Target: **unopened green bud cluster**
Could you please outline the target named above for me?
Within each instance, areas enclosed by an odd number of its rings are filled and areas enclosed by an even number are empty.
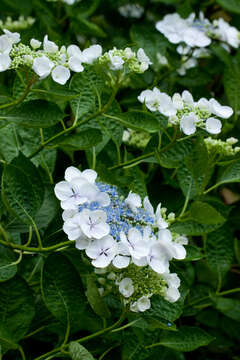
[[[210,137],[204,139],[209,154],[218,155],[222,157],[230,156],[234,156],[235,155],[240,151],[240,147],[239,146],[233,147],[238,141],[237,139],[233,137],[229,138],[225,141],[218,139],[214,139]]]
[[[0,28],[2,29],[6,29],[10,31],[19,31],[24,30],[30,27],[35,23],[35,19],[32,17],[25,17],[21,15],[17,20],[13,20],[10,16],[7,17],[5,21],[1,20],[0,21]]]

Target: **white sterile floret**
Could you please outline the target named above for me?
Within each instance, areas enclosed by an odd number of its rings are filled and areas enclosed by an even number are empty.
[[[180,293],[178,289],[180,285],[180,280],[176,273],[166,273],[162,275],[163,279],[167,282],[168,287],[165,292],[165,294],[164,296],[167,301],[171,302],[175,302],[179,299],[180,295]]]
[[[188,26],[185,20],[180,17],[179,14],[175,13],[173,14],[169,14],[164,17],[162,21],[158,21],[156,24],[156,29],[160,32],[164,34],[171,43],[177,44],[183,41],[183,37],[184,33],[188,28]]]
[[[46,78],[51,72],[52,68],[54,67],[54,63],[47,57],[46,56],[42,56],[34,59],[33,63],[33,67],[32,67],[36,74],[42,79]]]
[[[66,219],[66,220],[63,226],[63,231],[68,235],[68,239],[71,240],[75,240],[81,237],[84,237],[84,235],[82,231],[80,221],[81,215],[78,213],[76,213],[73,217]]]
[[[51,76],[52,74],[52,79],[56,82],[62,85],[63,85],[67,82],[70,77],[70,73],[69,69],[62,65],[57,65],[52,71]]]
[[[88,48],[83,50],[82,53],[82,62],[84,63],[91,64],[102,55],[102,47],[100,45],[96,44],[97,45],[93,45]]]
[[[128,278],[125,278],[121,280],[119,284],[119,292],[126,298],[130,297],[134,292],[134,288],[132,279]]]
[[[137,300],[137,305],[138,311],[143,312],[149,309],[150,309],[151,305],[151,303],[150,299],[146,296],[142,296],[141,298]]]
[[[86,250],[86,252],[87,256],[94,260],[92,260],[92,264],[96,267],[100,268],[104,268],[108,266],[111,262],[115,256],[117,251],[117,244],[115,240],[114,240],[112,236],[109,235],[97,240],[95,240],[90,244]]]
[[[67,53],[69,57],[74,56],[81,58],[82,54],[82,53],[80,49],[77,45],[69,45],[67,48]]]
[[[31,47],[35,50],[39,48],[40,48],[41,44],[41,42],[33,38],[30,40],[30,43]]]
[[[230,45],[235,48],[238,48],[240,44],[240,40],[239,31],[234,27],[229,25],[224,19],[221,18],[216,21],[217,28],[215,31],[216,35],[219,36],[220,40],[227,42]]]
[[[9,55],[7,54],[0,54],[0,72],[6,71],[9,68],[11,64],[11,59]]]
[[[153,64],[152,63],[149,58],[145,53],[143,49],[141,48],[139,48],[137,52],[137,56],[138,60],[142,63],[141,64],[140,68],[142,72],[143,72],[148,69],[149,65]]]
[[[160,229],[166,229],[168,227],[168,223],[163,219],[161,212],[161,203],[159,203],[156,210],[155,217],[155,222],[156,226]]]
[[[13,44],[17,44],[21,40],[20,35],[19,33],[15,32],[14,33],[6,29],[3,30],[5,34],[8,38],[11,43]]]
[[[185,89],[182,93],[182,100],[187,104],[192,107],[194,106],[194,101],[192,96],[190,92],[186,90]]]
[[[119,70],[123,68],[124,61],[120,56],[116,55],[114,55],[114,50],[110,50],[108,53],[110,62],[110,69],[113,70]]]
[[[81,217],[79,218],[79,222],[82,230],[85,235],[89,238],[100,239],[105,236],[109,234],[110,228],[108,223],[107,222],[107,213],[102,210],[95,210],[83,209],[81,213]]]
[[[211,117],[206,120],[206,131],[212,134],[219,134],[221,131],[222,125],[221,121],[215,118]]]
[[[6,36],[8,35],[1,35],[0,38],[0,54],[4,54],[9,55],[10,52],[12,48],[12,43],[8,40],[10,39]]]
[[[191,135],[195,133],[196,131],[196,126],[197,118],[195,114],[194,113],[190,113],[187,115],[185,115],[181,118],[180,125],[181,130],[187,135]]]
[[[134,212],[137,212],[137,208],[141,207],[141,198],[138,194],[134,193],[131,191],[130,191],[126,199],[125,200],[126,205],[130,207],[129,208]]]
[[[138,229],[134,228],[130,228],[128,232],[128,233],[127,237],[124,232],[120,232],[120,238],[122,243],[126,248],[126,253],[127,251],[129,255],[131,255],[133,259],[140,259],[143,257],[147,256],[149,250],[148,249],[148,244],[144,241],[141,233]]]
[[[162,251],[168,259],[169,261],[173,258],[180,260],[184,259],[186,256],[186,251],[183,245],[179,242],[173,241],[171,232],[167,229],[163,229],[158,231],[158,244],[160,244],[162,248]]]
[[[232,116],[233,112],[232,108],[228,106],[223,106],[216,100],[212,98],[209,101],[209,103],[211,107],[211,112],[216,115],[222,118],[226,119]]]
[[[176,109],[173,104],[171,97],[164,93],[160,92],[160,90],[159,89],[155,87],[152,91],[150,90],[146,90],[142,91],[140,95],[139,94],[138,99],[141,103],[145,103],[147,107],[150,111],[157,111],[157,110],[161,113],[166,116],[172,116],[176,114]]]
[[[53,42],[48,40],[48,35],[46,35],[44,36],[43,45],[44,51],[45,51],[52,54],[56,53],[58,50],[58,46]]]

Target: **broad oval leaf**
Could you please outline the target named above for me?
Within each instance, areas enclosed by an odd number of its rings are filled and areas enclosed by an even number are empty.
[[[95,146],[100,142],[102,141],[102,135],[100,131],[96,129],[88,129],[86,130],[81,131],[78,133],[72,134],[68,136],[61,141],[59,145],[70,150],[85,150]]]
[[[227,10],[234,13],[240,14],[240,4],[239,0],[217,0],[217,3]]]
[[[159,344],[179,351],[187,352],[192,351],[202,346],[208,345],[208,344],[215,339],[210,335],[201,329],[196,327],[184,326],[181,326],[177,332],[169,332],[164,335],[163,336]]]
[[[47,101],[41,100],[33,100],[24,103],[8,111],[4,111],[0,112],[0,119],[3,119],[10,123],[14,123],[21,126],[31,128],[45,128],[50,127],[56,124],[62,120],[64,116],[63,112],[60,109],[56,104]]]
[[[207,203],[202,201],[194,201],[191,206],[190,209],[190,215],[191,219],[201,224],[204,224],[211,225],[224,223],[226,220],[216,209]]]
[[[4,246],[0,245],[0,282],[2,282],[10,279],[15,276],[15,275],[17,271],[17,265],[13,263],[16,261],[16,257],[12,250],[9,249]]]
[[[69,352],[72,359],[73,360],[94,360],[94,358],[91,354],[85,347],[78,343],[74,341],[69,343]]]
[[[70,330],[74,332],[81,328],[82,319],[85,309],[85,300],[84,293],[82,289],[81,280],[75,268],[65,256],[56,253],[50,255],[45,262],[42,273],[41,283],[43,298],[46,305],[50,312],[62,323],[66,326],[70,324]]]
[[[31,218],[33,218],[41,206],[43,201],[44,187],[37,169],[32,163],[31,161],[21,154],[9,164],[5,165],[2,178],[2,197],[3,201],[9,210],[16,216],[24,222],[28,224],[32,224]]]

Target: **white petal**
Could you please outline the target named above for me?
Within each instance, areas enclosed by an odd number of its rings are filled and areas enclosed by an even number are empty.
[[[145,296],[142,296],[141,298],[137,300],[137,307],[140,312],[143,312],[149,309],[150,309],[151,306],[151,302],[149,298]]]
[[[175,302],[180,298],[180,294],[178,289],[174,287],[171,287],[167,289],[164,297],[165,297],[166,300],[173,303],[174,302]]]
[[[0,72],[6,71],[9,68],[11,64],[11,59],[9,55],[5,54],[0,54]]]
[[[87,169],[83,171],[82,174],[83,177],[86,178],[87,181],[91,183],[95,183],[96,177],[97,179],[97,175],[96,171],[95,171],[91,169]]]
[[[102,55],[102,48],[101,46],[97,44],[98,45],[93,45],[86,49],[82,51],[83,62],[88,64],[92,64],[94,60],[95,60]]]
[[[216,115],[222,118],[226,119],[232,116],[233,112],[232,108],[228,106],[222,106],[213,98],[209,100],[209,102],[212,108],[212,112]]]
[[[55,185],[54,190],[56,196],[59,200],[63,201],[67,199],[73,195],[72,187],[71,186],[68,182],[64,181],[61,181]]]
[[[55,67],[52,72],[52,79],[56,82],[62,85],[63,85],[67,82],[70,77],[70,73],[69,69],[64,66],[60,65],[59,65]]]
[[[69,45],[67,48],[67,53],[69,56],[70,57],[74,56],[79,57],[81,57],[81,53],[82,53],[80,49],[77,45]]]
[[[143,201],[143,205],[145,210],[151,215],[153,216],[154,215],[154,211],[153,207],[150,202],[148,197],[146,196]]]
[[[80,58],[76,56],[71,56],[68,61],[69,68],[73,71],[76,72],[81,72],[85,69],[84,68],[82,65],[82,58]]]
[[[185,90],[184,90],[182,94],[182,98],[184,102],[185,102],[191,106],[195,105],[194,104],[194,101],[192,96],[189,91]]]
[[[215,118],[211,117],[206,120],[206,131],[210,133],[211,134],[219,134],[221,131],[222,125],[221,121]]]
[[[196,131],[195,118],[191,115],[184,115],[181,120],[180,123],[180,127],[184,134],[189,135],[191,135],[195,133]]]
[[[65,171],[65,180],[70,182],[71,181],[75,178],[81,177],[82,175],[81,171],[75,167],[72,166],[68,167]]]
[[[113,260],[112,263],[115,267],[120,269],[125,268],[129,265],[130,261],[130,258],[126,256],[121,255],[117,255]]]

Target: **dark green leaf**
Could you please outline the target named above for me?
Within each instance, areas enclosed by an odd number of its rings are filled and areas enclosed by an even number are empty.
[[[87,296],[89,303],[96,314],[104,318],[108,318],[111,315],[109,310],[106,304],[101,296],[100,296],[97,285],[94,279],[90,274],[87,278]]]
[[[101,132],[99,130],[89,128],[91,129],[81,131],[81,132],[69,135],[60,142],[59,145],[70,150],[83,150],[88,149],[94,146],[100,142],[101,142],[102,138]]]
[[[69,343],[69,352],[72,359],[73,360],[94,360],[94,358],[91,354],[85,347],[78,343],[74,341]]]
[[[216,209],[207,203],[202,201],[195,201],[191,204],[190,211],[190,215],[191,219],[201,224],[212,225],[224,223],[226,220]]]
[[[12,278],[16,274],[17,270],[17,265],[14,264],[15,260],[16,262],[16,257],[12,250],[9,249],[4,246],[0,245],[0,282],[8,280]]]

